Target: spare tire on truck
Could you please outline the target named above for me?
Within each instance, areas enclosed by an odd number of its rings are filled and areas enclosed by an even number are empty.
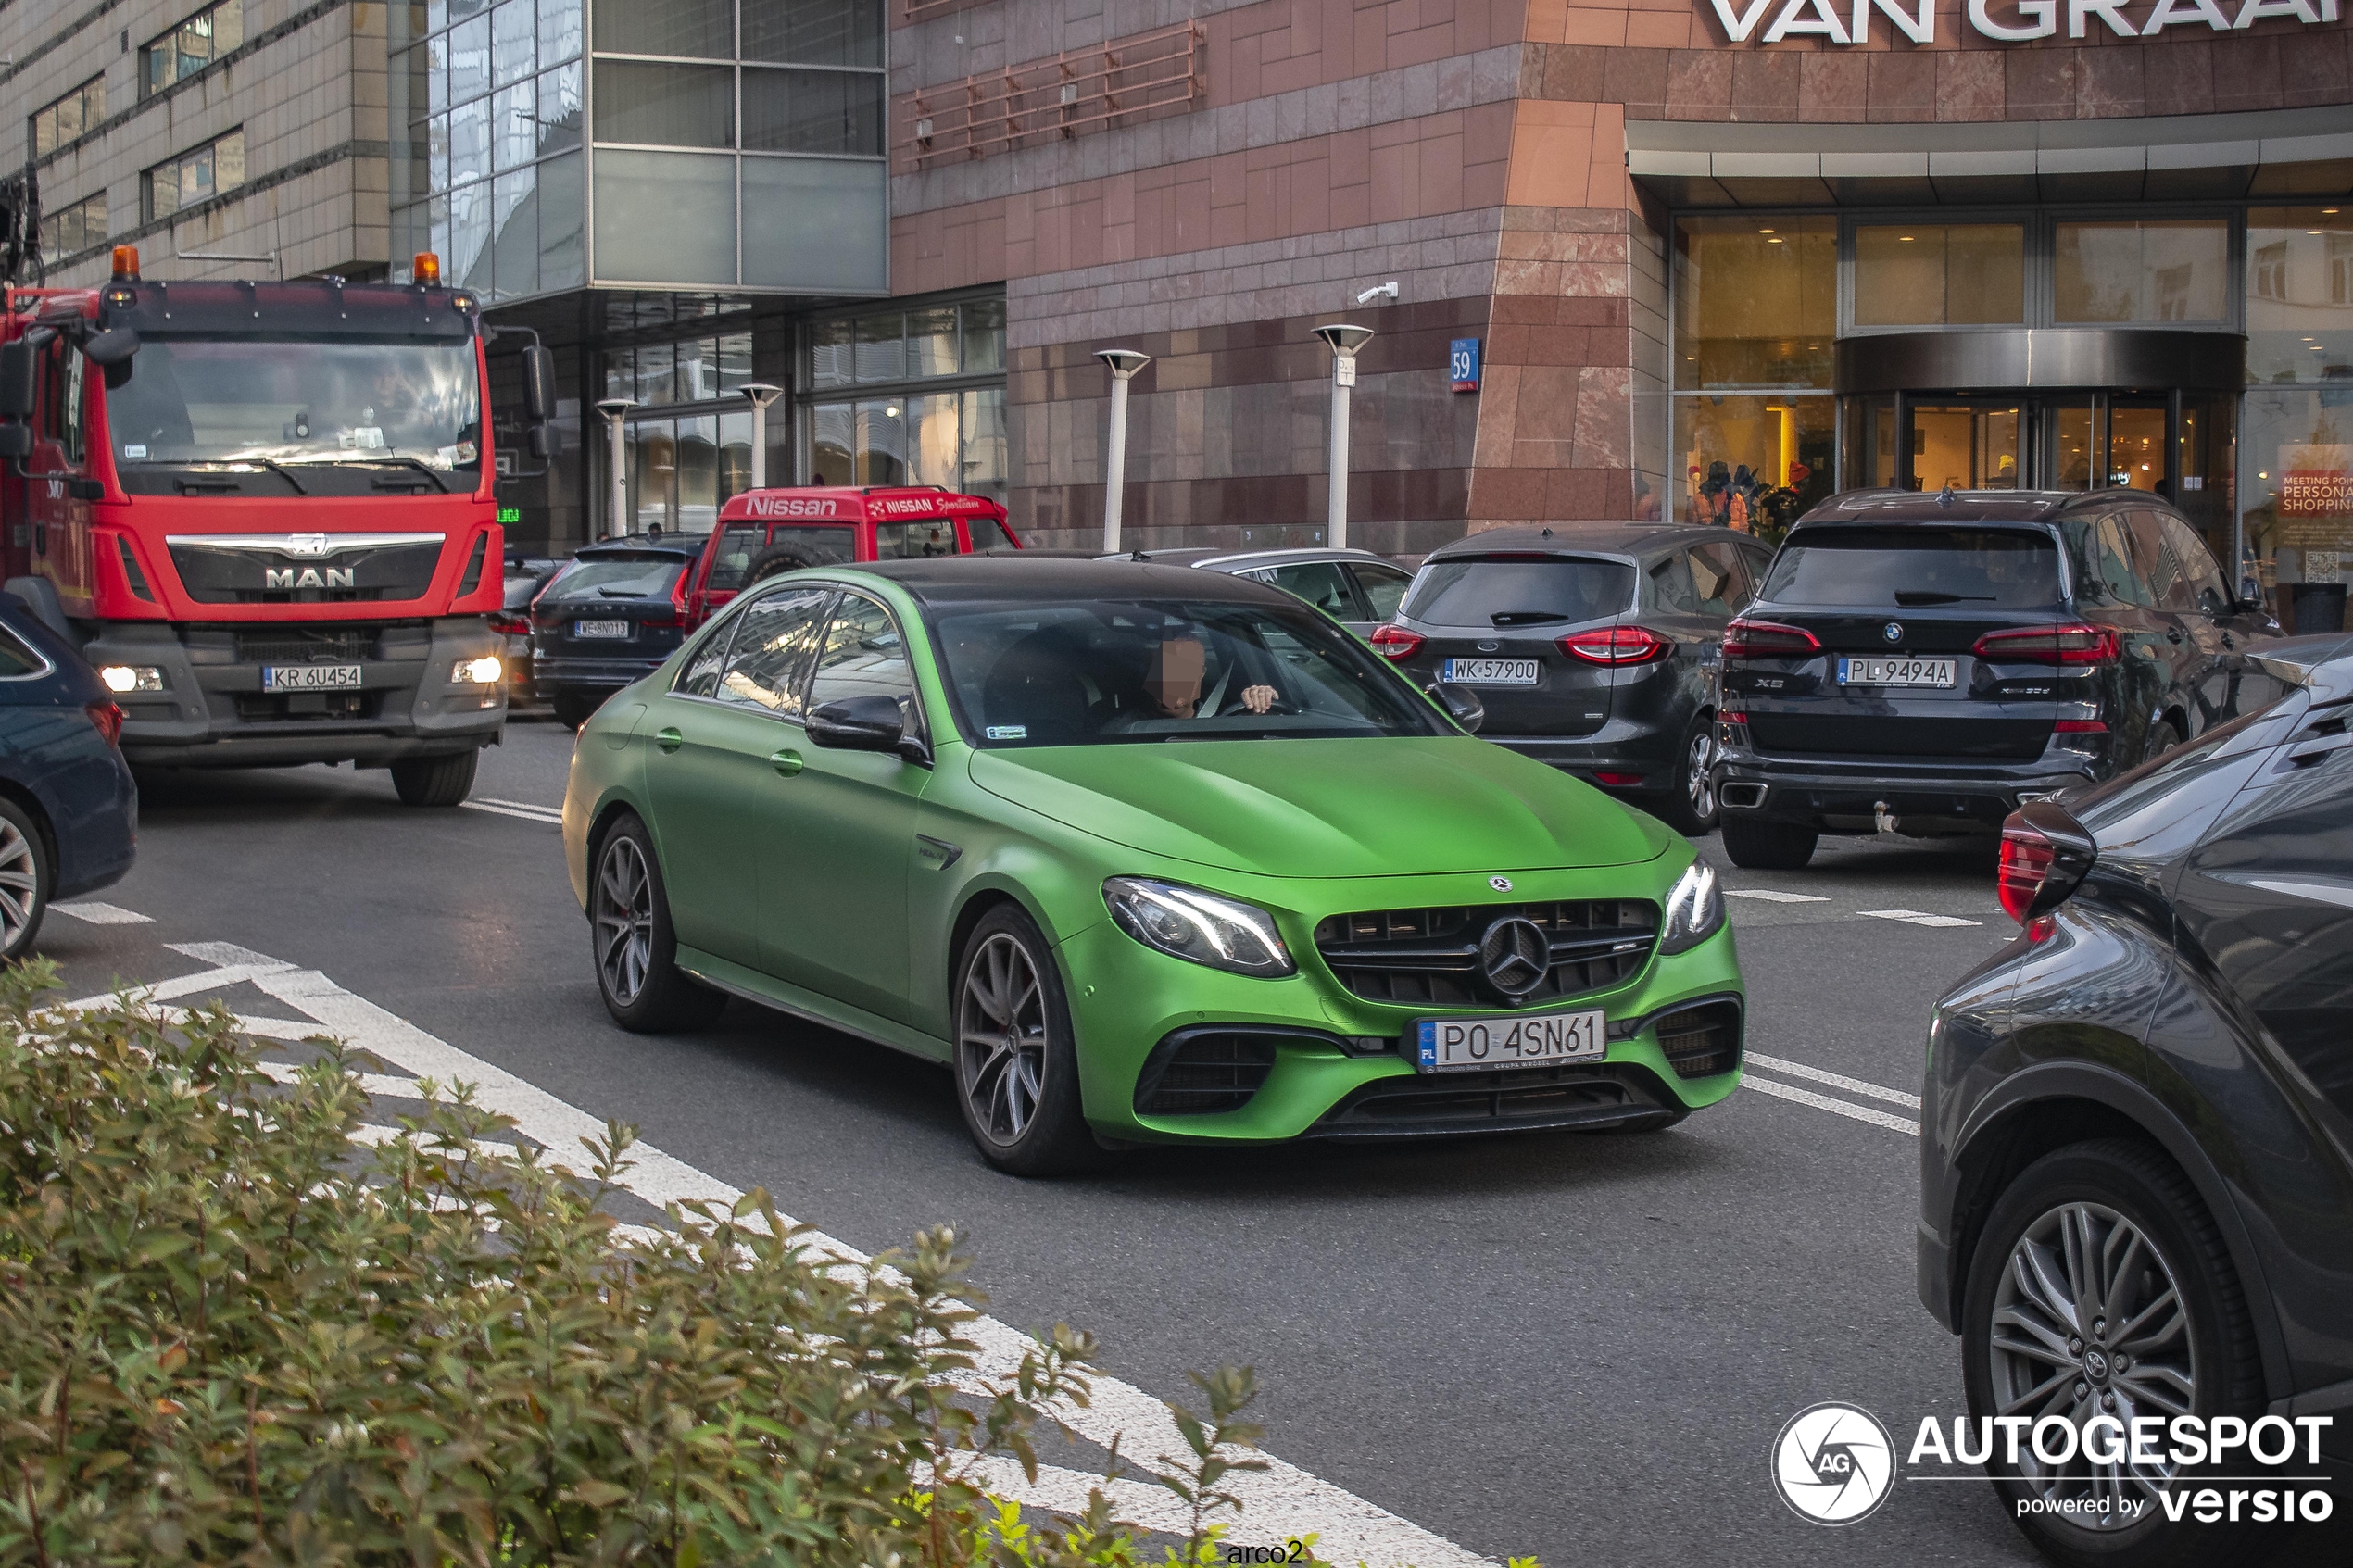
[[[805,569],[816,564],[801,549],[789,546],[774,546],[755,557],[747,569],[744,583],[746,588],[785,572]]]

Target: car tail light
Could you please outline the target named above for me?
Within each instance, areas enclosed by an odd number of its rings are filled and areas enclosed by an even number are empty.
[[[2013,816],[2002,833],[1997,876],[1997,896],[2006,913],[2023,926],[2032,918],[2032,907],[2055,861],[2057,847],[2038,830]]]
[[[110,699],[89,703],[84,709],[88,717],[109,746],[118,746],[126,715],[123,709]]]
[[[488,616],[489,630],[503,635],[528,635],[531,630],[531,624],[527,616],[519,612],[503,611]]]
[[[1369,639],[1371,646],[1383,657],[1391,660],[1402,660],[1412,658],[1423,646],[1427,639],[1420,634],[1393,624],[1384,624],[1375,629]]]
[[[686,572],[682,571],[670,596],[670,608],[667,614],[653,612],[641,619],[641,625],[651,628],[664,628],[687,625]]]
[[[1629,787],[1641,784],[1643,779],[1643,774],[1611,771],[1598,771],[1593,775],[1597,783],[1609,787]]]
[[[1801,657],[1822,651],[1820,643],[1813,633],[1802,628],[1743,618],[1732,621],[1726,628],[1721,646],[1723,659]]]
[[[2089,667],[2113,661],[2120,657],[2120,636],[2115,629],[2082,623],[1986,633],[1978,639],[1971,651],[1979,659],[1998,662],[2031,663],[2067,667]]]
[[[2056,722],[2055,729],[2057,734],[2106,734],[2108,727],[2102,720],[2062,720]]]
[[[1563,652],[1592,662],[1613,665],[1629,665],[1662,659],[1673,651],[1673,642],[1638,625],[1615,627],[1569,634],[1559,639],[1558,645]]]
[[[2079,886],[2095,860],[2096,846],[2086,831],[2063,808],[2050,801],[2036,801],[2021,807],[2006,820],[2002,833],[1997,872],[1997,897],[2005,911],[2038,939],[2048,932],[2037,933],[2035,927]]]

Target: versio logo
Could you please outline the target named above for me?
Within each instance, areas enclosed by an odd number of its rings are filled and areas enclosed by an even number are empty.
[[[1843,1525],[1867,1517],[1883,1502],[1892,1486],[1894,1466],[1892,1441],[1885,1427],[1871,1413],[1853,1405],[1831,1401],[1812,1406],[1792,1418],[1776,1438],[1772,1456],[1774,1482],[1785,1502],[1801,1516],[1818,1524]]]

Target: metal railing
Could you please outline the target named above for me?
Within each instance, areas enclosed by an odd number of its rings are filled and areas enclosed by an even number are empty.
[[[1189,22],[930,87],[912,94],[894,146],[902,168],[924,169],[950,157],[974,159],[1042,141],[1063,139],[1167,112],[1185,112],[1205,94],[1202,33],[1197,23]]]

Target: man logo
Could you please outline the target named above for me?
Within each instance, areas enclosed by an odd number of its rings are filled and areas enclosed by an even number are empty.
[[[1892,1440],[1881,1423],[1857,1406],[1833,1401],[1813,1405],[1791,1419],[1776,1439],[1773,1453],[1774,1482],[1784,1501],[1802,1517],[1819,1524],[1841,1525],[1856,1522],[1877,1511],[1891,1491],[1894,1467]]]
[[[295,569],[265,569],[265,590],[296,590],[317,588],[328,590],[355,588],[356,568],[321,570],[305,567],[298,571]]]

